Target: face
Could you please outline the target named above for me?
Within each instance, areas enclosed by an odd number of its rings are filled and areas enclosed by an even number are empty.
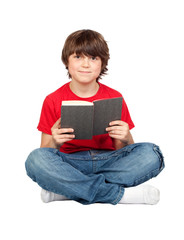
[[[71,55],[70,56],[68,62],[68,70],[72,78],[72,80],[82,83],[89,83],[93,81],[96,81],[97,78],[101,72],[102,61],[101,60],[99,57],[95,57],[82,55],[73,54]]]

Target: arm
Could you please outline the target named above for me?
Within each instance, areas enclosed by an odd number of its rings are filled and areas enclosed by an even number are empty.
[[[124,122],[119,120],[120,121],[114,121],[109,124],[111,126],[107,128],[106,131],[108,131],[110,137],[113,138],[114,143],[115,147],[116,150],[122,148],[126,146],[134,143],[133,137],[132,136],[130,132],[128,124]]]
[[[59,118],[56,122],[51,129],[52,135],[46,134],[47,133],[42,133],[41,142],[41,148],[55,148],[59,150],[62,145],[66,142],[71,140],[76,137],[75,136],[74,134],[66,134],[69,133],[73,133],[74,131],[73,129],[69,128],[62,128],[61,130],[60,126],[61,122],[61,118]]]
[[[128,145],[133,144],[134,144],[134,141],[132,136],[130,132],[130,139],[131,139],[129,143],[124,143],[121,141],[117,139],[113,139],[115,148],[117,150],[122,148]]]

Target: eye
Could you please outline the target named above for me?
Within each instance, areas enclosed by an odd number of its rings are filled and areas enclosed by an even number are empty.
[[[75,55],[74,58],[79,59],[80,59],[80,56],[79,55]]]
[[[91,58],[93,61],[98,59],[97,58],[97,57],[92,56]]]

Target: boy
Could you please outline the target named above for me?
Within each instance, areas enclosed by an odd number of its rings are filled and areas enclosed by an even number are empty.
[[[83,204],[100,203],[109,203],[113,204],[122,203],[133,203],[156,204],[159,200],[159,190],[149,185],[134,186],[138,185],[158,175],[164,167],[164,163],[162,154],[158,146],[150,143],[138,143],[134,144],[133,138],[130,131],[134,126],[124,99],[123,98],[122,115],[120,120],[111,122],[106,130],[107,134],[94,136],[92,140],[75,140],[75,129],[69,128],[61,128],[61,102],[64,100],[78,100],[93,101],[99,99],[113,98],[123,96],[118,92],[98,82],[107,71],[107,66],[109,58],[109,50],[106,42],[101,34],[91,30],[81,30],[75,32],[68,36],[64,45],[62,53],[62,60],[66,67],[69,77],[71,81],[64,85],[53,93],[47,96],[43,104],[38,130],[42,131],[41,147],[33,151],[28,157],[26,163],[27,174],[42,187],[41,197],[44,202],[69,199],[77,201]]]

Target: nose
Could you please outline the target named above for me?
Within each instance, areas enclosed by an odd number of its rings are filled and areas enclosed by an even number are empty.
[[[89,67],[89,58],[88,57],[84,57],[82,62],[82,66],[85,67]]]

